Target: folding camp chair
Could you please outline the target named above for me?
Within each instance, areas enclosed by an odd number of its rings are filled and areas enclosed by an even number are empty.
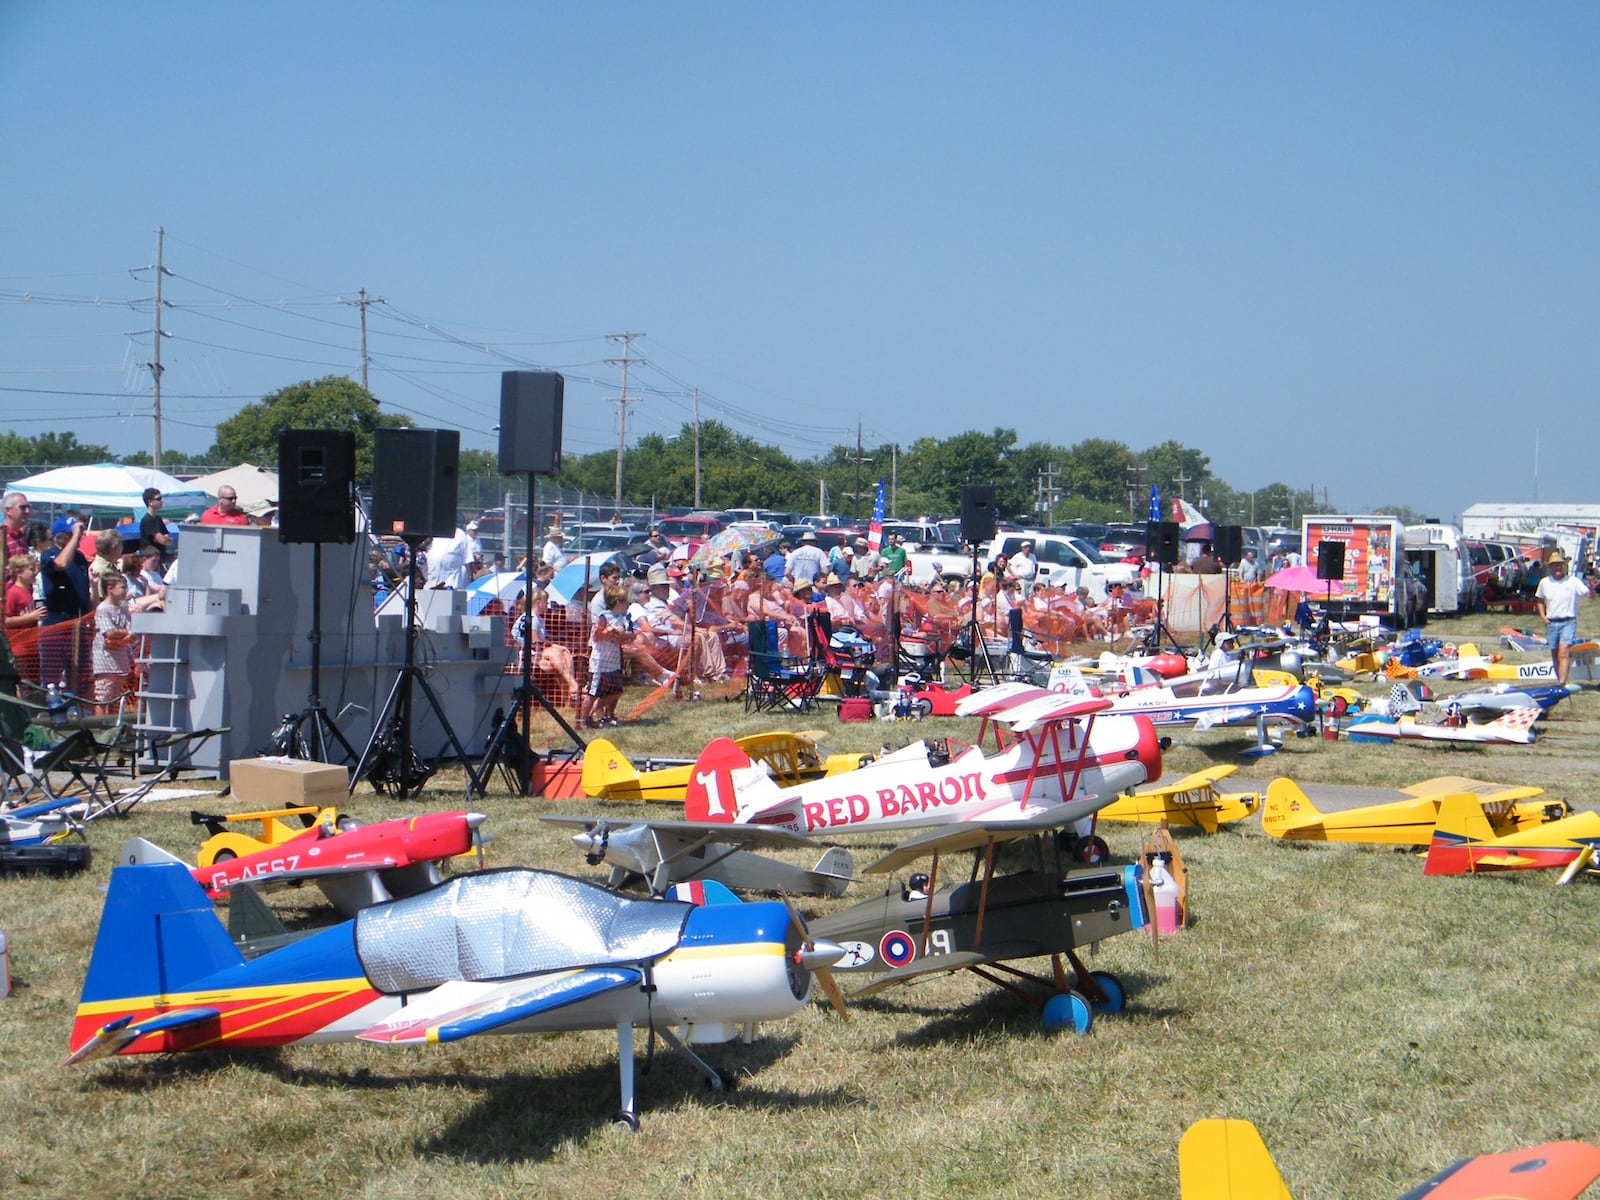
[[[746,694],[746,712],[784,710],[803,712],[812,708],[825,673],[809,660],[788,658],[783,654],[780,629],[776,621],[750,622],[746,627],[749,641],[749,667]]]
[[[824,680],[820,689],[828,699],[841,699],[859,696],[876,687],[877,679],[871,668],[876,652],[875,646],[851,627],[843,627],[836,633],[833,628],[831,614],[819,607],[807,615],[814,663],[820,666]]]

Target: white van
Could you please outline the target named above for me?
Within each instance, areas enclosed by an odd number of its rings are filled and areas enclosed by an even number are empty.
[[[1405,527],[1405,558],[1427,591],[1427,611],[1433,614],[1454,615],[1474,611],[1478,601],[1475,576],[1459,530],[1456,526],[1433,521]]]

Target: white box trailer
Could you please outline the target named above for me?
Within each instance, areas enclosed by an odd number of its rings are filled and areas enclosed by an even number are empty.
[[[1348,620],[1374,614],[1385,624],[1399,629],[1420,622],[1426,613],[1420,587],[1414,588],[1405,555],[1405,526],[1398,518],[1387,515],[1318,514],[1305,516],[1302,522],[1303,562],[1316,569],[1323,554],[1318,548],[1325,544],[1341,545],[1342,551],[1327,557],[1340,559],[1341,570],[1325,583],[1325,592],[1309,594],[1311,600],[1327,605],[1331,619]]]

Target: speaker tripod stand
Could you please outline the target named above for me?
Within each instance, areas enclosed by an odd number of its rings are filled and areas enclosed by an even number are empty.
[[[352,792],[357,782],[370,776],[376,790],[393,787],[397,798],[406,798],[414,788],[420,788],[433,771],[413,751],[413,725],[415,692],[419,687],[461,763],[467,763],[469,757],[449,722],[439,698],[416,662],[416,626],[415,565],[423,538],[404,535],[410,576],[406,581],[407,615],[404,664],[374,722],[372,734],[357,764],[350,785]]]
[[[997,684],[1000,680],[989,653],[987,639],[983,637],[978,616],[979,584],[978,561],[978,547],[975,541],[972,545],[970,588],[971,596],[971,608],[968,624],[968,635],[971,646],[969,661],[969,680],[975,688],[979,682],[979,663],[987,671],[989,682]]]
[[[320,694],[322,566],[322,542],[313,543],[313,594],[312,623],[308,639],[311,648],[310,689],[306,707],[285,720],[274,739],[286,742],[281,751],[293,757],[302,757],[321,762],[332,762],[328,755],[331,740],[344,750],[340,762],[349,763],[358,760],[357,753],[324,705]]]

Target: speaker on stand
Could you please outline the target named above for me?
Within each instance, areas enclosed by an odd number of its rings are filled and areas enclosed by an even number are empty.
[[[1319,580],[1325,581],[1326,585],[1325,607],[1323,621],[1324,628],[1331,628],[1331,600],[1333,581],[1343,581],[1345,573],[1346,546],[1345,542],[1324,540],[1318,543],[1316,575]]]
[[[978,682],[980,660],[988,672],[991,683],[999,681],[988,653],[987,641],[982,635],[978,619],[979,568],[979,544],[993,540],[996,534],[995,502],[997,489],[991,484],[967,484],[962,486],[960,500],[961,537],[971,548],[971,567],[970,586],[971,610],[968,625],[971,653],[969,661],[969,680],[975,687]]]
[[[350,787],[369,775],[376,790],[392,785],[398,798],[405,798],[433,772],[414,752],[412,740],[414,691],[419,686],[461,762],[469,766],[467,753],[450,725],[443,706],[424,673],[416,666],[416,627],[415,566],[422,543],[431,537],[454,537],[457,523],[459,431],[381,428],[374,432],[374,477],[372,522],[375,530],[399,536],[406,543],[412,575],[406,582],[407,615],[404,665],[374,722],[371,738],[359,760]]]
[[[1215,525],[1213,547],[1216,558],[1223,568],[1224,582],[1224,614],[1221,627],[1231,632],[1234,628],[1231,618],[1231,579],[1233,571],[1243,559],[1243,540],[1242,525]]]
[[[1158,520],[1146,523],[1146,558],[1156,562],[1161,569],[1161,581],[1157,588],[1156,599],[1157,606],[1155,623],[1145,637],[1146,648],[1152,652],[1159,651],[1163,631],[1170,643],[1176,646],[1176,640],[1164,623],[1164,592],[1170,593],[1172,567],[1181,559],[1180,527],[1178,522]]]
[[[528,518],[526,524],[524,614],[532,604],[528,588],[534,556],[535,523],[533,519],[536,475],[558,476],[560,467],[564,403],[564,377],[555,372],[511,371],[502,373],[500,421],[499,466],[501,474],[527,474]],[[490,739],[477,769],[468,766],[467,796],[487,794],[487,782],[498,765],[517,795],[532,795],[534,753],[530,745],[532,707],[536,704],[562,728],[580,751],[586,744],[561,711],[554,707],[534,681],[532,671],[532,631],[522,637],[520,683],[514,691],[510,713],[501,718]],[[514,523],[508,508],[505,527],[508,540]]]
[[[355,434],[346,430],[284,430],[279,436],[279,539],[285,543],[309,543],[313,545],[312,616],[309,638],[311,665],[307,706],[285,721],[273,738],[275,751],[328,763],[330,740],[342,748],[345,763],[357,761],[357,754],[324,705],[320,693],[321,642],[322,550],[323,543],[349,544],[355,542]]]

